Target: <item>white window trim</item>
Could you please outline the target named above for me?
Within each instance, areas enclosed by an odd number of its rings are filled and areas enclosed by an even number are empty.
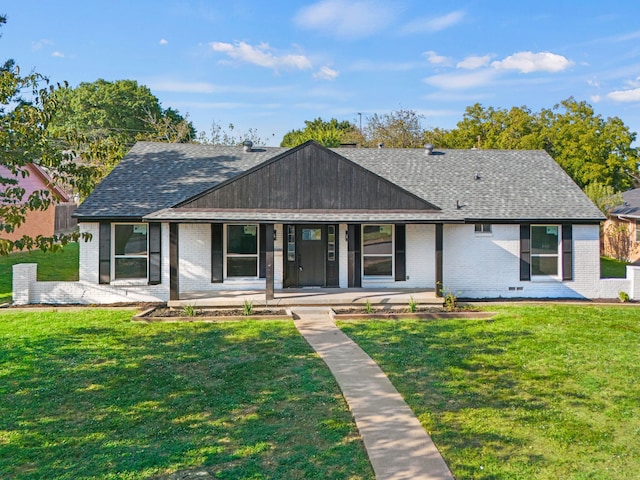
[[[361,252],[361,278],[369,280],[382,280],[386,281],[390,279],[395,279],[395,225],[393,224],[368,223],[368,224],[361,224],[361,246],[360,244]],[[391,254],[364,254],[364,228],[367,226],[380,226],[383,225],[391,225]],[[392,261],[391,274],[389,275],[365,275],[364,270],[364,257],[387,257],[391,256]]]
[[[149,224],[145,222],[116,222],[111,224],[110,273],[110,284],[117,285],[129,285],[133,286],[138,285],[147,285],[149,277]],[[116,225],[145,225],[147,230],[146,238],[146,255],[116,255]],[[146,278],[122,279],[115,279],[116,258],[146,258]]]
[[[223,224],[223,231],[223,276],[224,282],[234,282],[253,281],[260,278],[260,224],[244,223],[233,223],[231,224]],[[256,249],[256,254],[228,254],[227,250],[228,242],[228,225],[236,225],[245,226],[243,225],[251,226],[255,225],[257,230],[256,241],[257,242]],[[241,277],[237,276],[229,277],[227,273],[227,260],[229,257],[234,258],[243,258],[256,257],[256,276]]]
[[[558,228],[558,235],[557,252],[555,255],[551,254],[538,254],[530,253],[530,275],[531,281],[543,282],[548,281],[554,281],[552,282],[562,281],[563,276],[562,247],[562,225],[558,224],[530,224],[530,241],[532,245],[532,228],[535,227],[547,227],[552,226]],[[532,271],[532,260],[534,256],[537,257],[557,257],[557,275],[534,275]],[[530,250],[534,250],[531,245]]]

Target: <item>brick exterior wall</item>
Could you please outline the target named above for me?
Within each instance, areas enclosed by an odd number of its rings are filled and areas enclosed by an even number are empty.
[[[519,225],[493,225],[490,235],[475,234],[473,225],[443,225],[443,287],[460,297],[475,298],[617,298],[618,292],[625,291],[634,299],[640,299],[640,267],[627,267],[627,279],[599,279],[599,229],[597,225],[573,225],[573,263],[574,281],[519,281]],[[80,242],[80,280],[76,282],[36,282],[36,265],[20,264],[14,266],[14,303],[69,303],[102,304],[122,302],[163,302],[169,300],[169,224],[162,224],[162,281],[160,285],[125,283],[102,285],[98,284],[98,223],[82,223],[80,231],[94,234],[90,242]],[[180,229],[179,254],[180,288],[182,292],[214,292],[218,290],[264,290],[265,279],[245,281],[228,280],[221,284],[212,284],[210,280],[211,250],[211,229],[209,224],[181,224]],[[418,288],[433,289],[435,285],[435,227],[431,225],[406,225],[407,280],[403,282],[370,282],[363,279],[363,288]],[[282,225],[277,225],[274,257],[275,289],[282,288],[283,231]],[[345,236],[347,225],[339,224],[339,238],[340,286],[346,289],[348,251]]]

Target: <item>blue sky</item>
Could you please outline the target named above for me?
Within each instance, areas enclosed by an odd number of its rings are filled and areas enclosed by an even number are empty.
[[[149,87],[163,105],[187,114],[198,130],[208,131],[213,121],[224,126],[233,122],[236,135],[253,127],[268,145],[278,145],[286,131],[304,126],[304,121],[319,117],[353,121],[403,108],[423,114],[423,127],[453,128],[462,118],[465,107],[478,102],[498,109],[525,105],[534,111],[551,107],[570,96],[589,102],[602,117],[619,116],[632,131],[640,132],[640,1],[527,1],[323,0],[316,1],[202,0],[127,0],[43,1],[23,0],[5,3],[0,12],[6,14],[9,22],[0,30],[0,59],[13,58],[24,71],[33,69],[57,81],[67,80],[72,86],[102,78],[107,80],[132,79]]]

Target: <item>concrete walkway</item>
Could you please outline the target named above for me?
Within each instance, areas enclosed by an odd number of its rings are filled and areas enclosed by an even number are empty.
[[[354,342],[335,326],[329,315],[327,308],[313,307],[292,308],[297,328],[311,346],[327,364],[338,383],[349,406],[363,440],[377,480],[450,480],[454,478],[431,439],[407,404],[376,363]]]

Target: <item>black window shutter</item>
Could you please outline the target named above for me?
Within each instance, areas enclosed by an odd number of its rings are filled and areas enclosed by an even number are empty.
[[[223,224],[211,224],[211,283],[223,283]]]
[[[395,224],[395,281],[406,281],[406,226],[403,224]]]
[[[354,288],[361,287],[361,225],[357,224],[348,224],[348,288]]]
[[[111,258],[111,224],[108,222],[100,222],[99,231],[99,284],[110,284],[111,268],[110,260]]]
[[[530,224],[521,224],[520,227],[520,281],[528,281],[531,279],[530,266]]]
[[[161,223],[149,223],[149,284],[154,285],[161,283]]]
[[[563,280],[573,280],[572,267],[572,224],[562,224],[562,262]]]
[[[435,289],[436,297],[442,297],[444,288],[443,281],[443,224],[440,223],[435,225]]]
[[[259,242],[260,244],[259,249],[259,278],[266,278],[266,230],[266,224],[259,224]]]

